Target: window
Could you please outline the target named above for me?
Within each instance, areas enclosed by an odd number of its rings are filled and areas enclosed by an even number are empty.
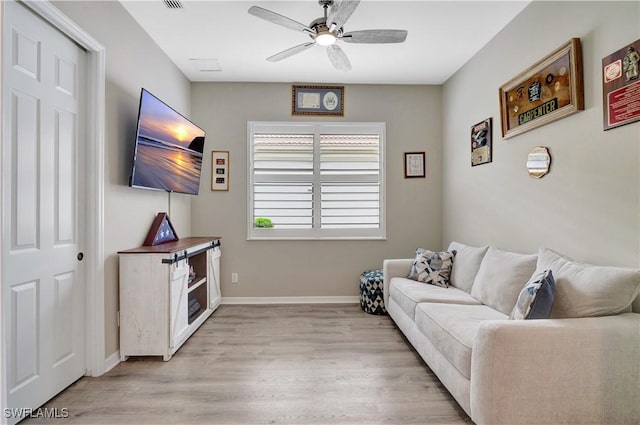
[[[248,239],[385,238],[384,205],[384,149],[385,123],[297,123],[248,122],[249,150],[249,172]]]

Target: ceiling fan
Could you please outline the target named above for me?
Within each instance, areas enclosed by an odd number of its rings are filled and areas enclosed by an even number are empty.
[[[335,43],[339,40],[352,43],[403,43],[407,36],[407,30],[377,29],[344,32],[343,26],[358,6],[361,0],[319,0],[318,2],[324,10],[324,16],[314,20],[308,26],[272,11],[256,6],[250,7],[247,13],[284,27],[309,35],[312,41],[300,44],[285,50],[267,58],[268,61],[274,62],[279,61],[299,53],[317,44],[326,46],[329,59],[335,68],[342,71],[349,71],[351,67],[350,61],[342,49]]]

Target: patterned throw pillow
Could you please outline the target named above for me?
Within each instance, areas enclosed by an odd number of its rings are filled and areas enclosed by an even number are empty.
[[[414,261],[408,278],[421,282],[436,285],[445,288],[449,287],[449,281],[455,255],[457,251],[434,252],[420,248],[416,249],[416,256]]]
[[[545,319],[549,318],[555,295],[555,281],[551,270],[545,270],[539,273],[534,274],[521,291],[516,304],[513,309],[510,315],[510,319],[514,320],[531,319]]]

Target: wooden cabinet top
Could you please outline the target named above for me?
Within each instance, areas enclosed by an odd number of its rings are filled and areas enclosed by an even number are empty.
[[[118,254],[138,254],[142,253],[151,254],[157,253],[162,254],[168,254],[185,250],[194,246],[209,243],[220,240],[222,237],[188,237],[174,241],[153,246],[141,246],[136,248],[120,251],[118,251]]]

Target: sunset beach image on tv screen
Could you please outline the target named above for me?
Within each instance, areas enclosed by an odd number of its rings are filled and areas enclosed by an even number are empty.
[[[148,92],[143,89],[141,96],[134,165],[131,186],[157,189],[183,193],[198,194],[204,144],[205,132]]]

